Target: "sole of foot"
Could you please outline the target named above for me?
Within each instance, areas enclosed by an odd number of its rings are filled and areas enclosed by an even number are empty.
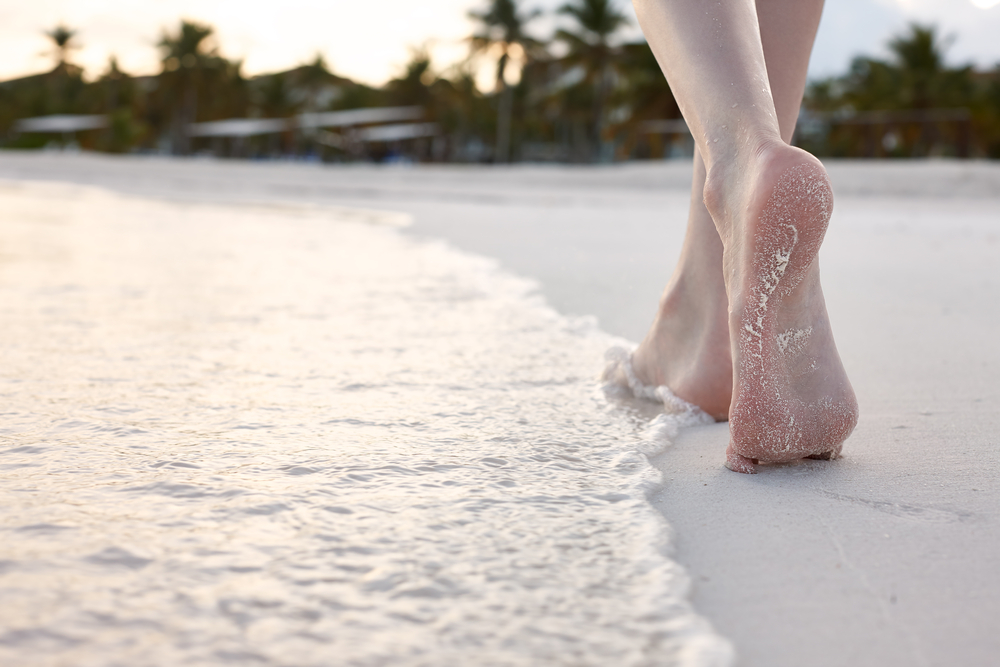
[[[832,212],[833,199],[828,176],[821,163],[806,152],[785,146],[770,152],[758,166],[756,186],[745,210],[743,227],[720,234],[727,246],[724,260],[730,303],[730,332],[734,374],[733,397],[729,415],[731,440],[727,452],[727,467],[737,472],[754,473],[759,462],[779,463],[805,458],[834,459],[858,421],[857,402],[835,345],[820,284],[817,256]]]

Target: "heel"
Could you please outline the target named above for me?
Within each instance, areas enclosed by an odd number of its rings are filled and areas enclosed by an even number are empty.
[[[735,472],[747,474],[757,474],[756,466],[759,462],[758,459],[747,458],[737,453],[731,441],[727,449],[726,460],[726,467]]]

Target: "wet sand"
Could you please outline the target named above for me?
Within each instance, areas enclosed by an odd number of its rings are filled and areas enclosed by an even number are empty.
[[[693,605],[735,644],[740,665],[990,665],[1000,650],[1000,486],[1000,351],[993,340],[1000,327],[1000,277],[995,268],[1000,252],[1000,164],[933,162],[829,163],[837,197],[833,220],[821,257],[826,295],[839,347],[861,404],[861,420],[840,461],[764,467],[758,476],[737,475],[722,467],[728,435],[725,423],[688,430],[654,462],[665,473],[665,488],[653,499],[675,531],[675,556],[693,576]],[[205,201],[345,206],[405,212],[414,220],[407,233],[446,239],[457,247],[497,258],[507,269],[536,280],[549,302],[566,314],[595,315],[607,331],[637,341],[642,335],[681,246],[691,167],[681,162],[604,167],[424,168],[322,167],[307,165],[0,153],[0,179],[54,180],[97,185],[128,194]]]

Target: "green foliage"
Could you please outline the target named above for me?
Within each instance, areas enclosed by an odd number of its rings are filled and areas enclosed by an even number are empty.
[[[572,51],[587,53],[590,49],[608,50],[610,39],[618,30],[628,25],[628,20],[625,14],[616,8],[612,0],[576,0],[576,2],[562,5],[558,11],[573,18],[577,26],[577,32],[558,30],[555,37],[569,42]]]
[[[568,55],[563,59],[566,66],[578,68],[585,74],[579,84],[587,89],[575,91],[573,97],[580,101],[585,97],[590,97],[589,132],[594,160],[608,159],[606,128],[606,106],[614,83],[620,50],[612,44],[612,39],[617,31],[626,26],[628,22],[626,15],[616,8],[613,0],[577,0],[559,7],[559,13],[573,18],[575,30],[558,29],[554,37],[568,46]]]
[[[187,128],[192,123],[211,118],[225,117],[225,111],[238,109],[244,106],[245,86],[239,71],[241,63],[233,63],[219,56],[212,42],[213,27],[185,20],[175,33],[164,31],[157,45],[161,52],[162,71],[158,78],[155,103],[165,112],[158,118],[160,131],[169,137],[172,152],[176,154],[192,153],[192,144]]]
[[[215,47],[213,27],[184,20],[159,38],[161,70],[155,76],[134,77],[122,71],[113,57],[100,77],[87,81],[72,60],[77,31],[61,25],[46,33],[52,41],[53,70],[0,84],[0,147],[30,148],[75,143],[85,149],[115,152],[149,151],[244,156],[296,156],[335,160],[375,160],[400,155],[417,160],[454,161],[558,160],[587,161],[664,156],[680,140],[675,126],[661,121],[680,118],[679,108],[650,49],[644,42],[621,43],[615,38],[628,21],[615,0],[569,0],[557,12],[566,21],[547,43],[528,31],[539,11],[525,11],[516,0],[484,0],[484,8],[469,13],[475,23],[468,60],[446,72],[437,71],[427,50],[416,48],[398,76],[383,87],[372,87],[338,76],[320,54],[294,69],[248,78],[242,75],[242,63],[224,58]],[[968,66],[950,67],[944,56],[949,43],[933,27],[914,24],[888,43],[890,58],[857,57],[844,75],[810,83],[796,141],[818,154],[848,156],[966,155],[1000,157],[1000,70],[977,72]],[[362,142],[354,129],[309,130],[292,126],[285,132],[241,139],[188,136],[190,124],[232,118],[295,118],[298,114],[386,106],[421,106],[424,121],[438,125],[439,135],[397,142]],[[14,132],[16,119],[54,114],[106,114],[108,127],[66,135]],[[474,64],[494,63],[495,84],[485,93],[474,84]],[[519,83],[509,84],[513,70],[520,69]]]
[[[913,157],[929,155],[990,154],[990,136],[995,135],[995,122],[989,120],[990,110],[997,107],[988,100],[988,92],[970,66],[948,67],[943,54],[952,40],[940,38],[935,27],[911,24],[905,33],[891,39],[888,46],[893,56],[890,60],[856,57],[845,75],[811,83],[805,96],[804,106],[826,121],[826,128],[814,136],[800,136],[804,146],[819,154],[842,156],[877,156]]]
[[[527,14],[520,13],[515,0],[491,0],[487,10],[481,12],[471,11],[468,16],[480,23],[477,31],[470,39],[472,54],[497,52],[496,89],[498,93],[497,106],[496,137],[494,152],[494,159],[499,162],[507,162],[509,158],[513,104],[513,90],[507,85],[505,77],[506,70],[512,57],[521,57],[523,67],[535,56],[543,51],[543,46],[526,32],[526,25],[541,12],[536,10]]]
[[[435,78],[431,70],[431,59],[427,51],[423,49],[417,49],[411,52],[411,59],[406,65],[404,74],[400,77],[389,82],[386,88],[390,104],[402,106],[417,105],[426,107],[432,105],[435,101],[431,86]]]

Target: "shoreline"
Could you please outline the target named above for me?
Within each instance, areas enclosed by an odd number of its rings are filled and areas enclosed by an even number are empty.
[[[838,201],[822,256],[826,296],[840,351],[858,394],[862,418],[839,461],[764,466],[756,476],[735,475],[722,466],[728,433],[725,423],[684,430],[670,449],[653,458],[665,484],[651,499],[673,528],[675,557],[691,574],[693,606],[736,646],[738,665],[989,665],[1000,649],[993,627],[1000,614],[1000,462],[996,433],[1000,431],[1000,354],[992,340],[1000,328],[999,279],[993,266],[1000,250],[1000,163],[930,161],[910,163],[828,163]],[[219,202],[293,202],[404,212],[415,220],[405,233],[422,238],[442,238],[461,249],[495,258],[510,272],[536,280],[549,303],[566,315],[596,315],[605,331],[636,341],[642,336],[680,249],[689,194],[689,162],[594,167],[415,168],[347,167],[0,152],[0,179],[57,181],[99,186],[130,195]]]

